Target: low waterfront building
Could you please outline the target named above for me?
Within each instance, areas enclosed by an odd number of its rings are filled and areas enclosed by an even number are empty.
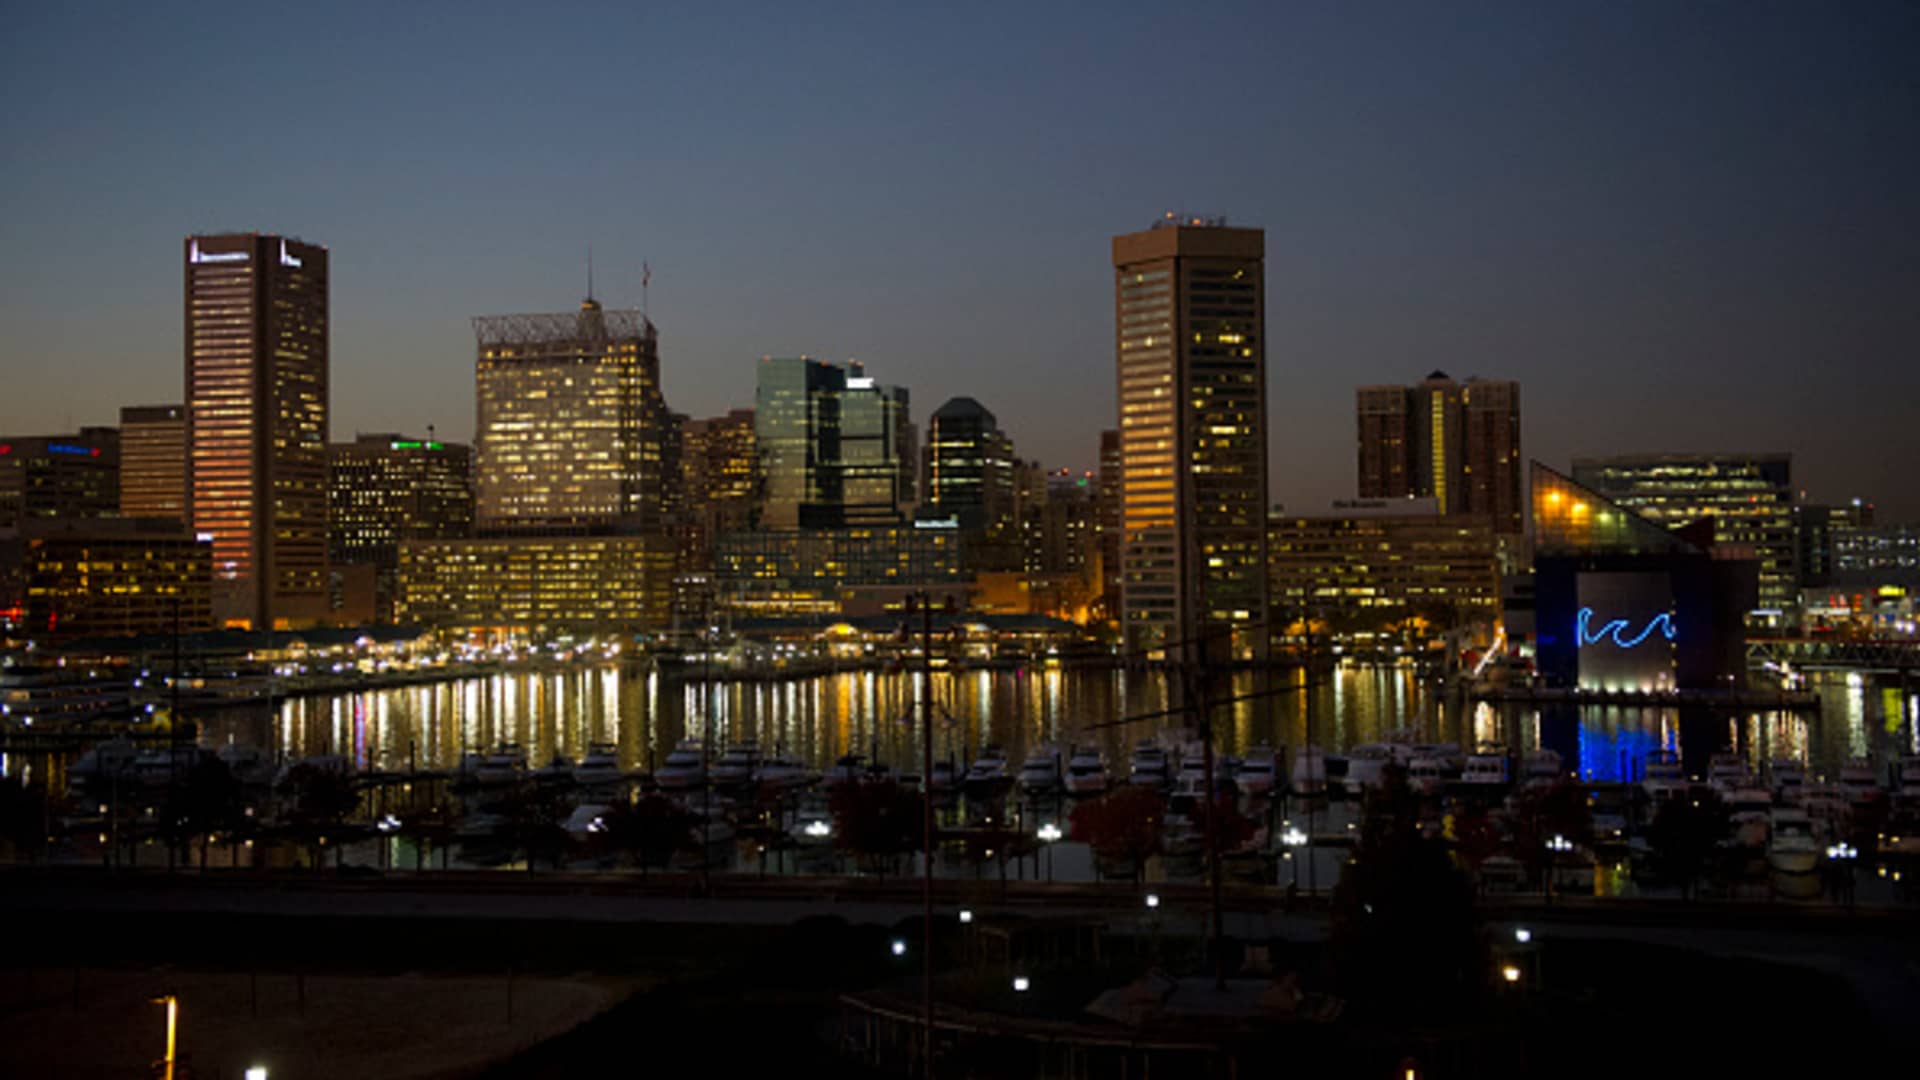
[[[1744,624],[1759,595],[1761,559],[1752,547],[1716,542],[1714,525],[1701,521],[1673,532],[1536,461],[1531,481],[1535,552],[1536,658],[1546,685],[1599,691],[1666,692],[1677,690],[1730,690],[1744,687],[1747,673]]]
[[[95,518],[116,516],[120,510],[120,442],[118,430],[110,427],[86,427],[73,434],[21,437],[0,436],[0,528],[10,528],[28,520]]]
[[[1495,617],[1500,605],[1500,582],[1496,564],[1497,539],[1491,518],[1475,515],[1441,515],[1431,498],[1354,500],[1335,503],[1332,514],[1317,516],[1275,514],[1269,518],[1268,571],[1271,610],[1281,614],[1279,630],[1305,616],[1325,621],[1336,631],[1379,632],[1415,616],[1440,629]]]
[[[672,605],[675,553],[671,539],[659,534],[505,536],[489,538],[403,541],[399,546],[396,618],[403,623],[446,629],[482,630],[504,634],[566,629],[616,629],[628,631],[659,631],[668,625]]]
[[[721,602],[737,612],[768,615],[840,613],[851,594],[874,589],[963,588],[963,544],[959,532],[952,528],[876,526],[838,529],[741,531],[720,536],[716,543],[716,575]]]
[[[212,548],[175,519],[30,520],[0,539],[0,561],[5,567],[0,586],[8,594],[1,603],[12,635],[37,638],[152,634],[202,630],[211,626]]]

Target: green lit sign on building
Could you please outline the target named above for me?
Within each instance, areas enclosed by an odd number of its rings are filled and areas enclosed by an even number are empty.
[[[439,451],[444,449],[444,444],[436,441],[391,441],[390,450],[418,450]]]

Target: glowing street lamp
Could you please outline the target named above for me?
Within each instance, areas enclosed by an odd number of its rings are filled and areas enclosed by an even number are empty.
[[[1160,899],[1156,893],[1148,893],[1145,898],[1145,906],[1149,909],[1157,909],[1160,903]]]
[[[1530,942],[1533,934],[1529,928],[1515,928],[1514,935],[1515,939],[1518,943],[1525,944]]]
[[[958,919],[961,924],[970,924],[973,920],[973,912],[969,909],[962,909],[958,914]]]
[[[1521,971],[1519,967],[1510,964],[1503,967],[1501,974],[1505,982],[1512,984],[1518,983],[1521,977]]]
[[[164,1080],[174,1080],[177,1042],[178,999],[175,995],[170,994],[150,999],[154,1003],[164,1004],[166,1008],[166,1047],[165,1056],[162,1063],[164,1068],[163,1076]]]
[[[1012,981],[1012,987],[1015,992],[1027,992],[1030,988],[1030,979],[1025,976],[1015,976]]]
[[[1040,841],[1051,844],[1060,840],[1064,835],[1063,831],[1054,823],[1049,822],[1040,826],[1037,832],[1037,836]]]
[[[905,940],[897,939],[891,943],[891,954],[897,957],[904,956],[907,950],[907,946]]]
[[[268,1069],[264,1066],[253,1066],[246,1069],[244,1076],[244,1080],[268,1080]]]

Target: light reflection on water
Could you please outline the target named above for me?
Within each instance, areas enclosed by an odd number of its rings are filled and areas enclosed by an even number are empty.
[[[653,769],[683,736],[699,735],[710,716],[717,747],[750,735],[766,750],[782,748],[821,768],[850,751],[917,773],[920,759],[918,680],[909,673],[861,671],[790,680],[714,683],[630,667],[582,667],[283,702],[271,723],[262,714],[230,709],[203,717],[203,743],[267,743],[275,755],[347,754],[367,769],[454,768],[462,752],[517,741],[536,766],[561,753],[578,761],[592,743],[614,743],[624,769]],[[1678,749],[1691,772],[1704,775],[1710,754],[1731,749],[1757,770],[1773,757],[1796,757],[1831,777],[1848,757],[1870,753],[1880,761],[1912,750],[1920,690],[1863,677],[1872,694],[1838,674],[1815,681],[1824,705],[1820,713],[1757,711],[1739,715],[1667,708],[1466,703],[1441,699],[1436,685],[1405,666],[1350,667],[1308,678],[1302,671],[1243,672],[1214,690],[1223,751],[1235,754],[1261,742],[1294,748],[1309,741],[1341,750],[1404,730],[1425,741],[1455,743],[1468,750],[1483,742],[1501,742],[1523,752],[1545,744],[1592,780],[1638,780],[1649,749]],[[1161,713],[1170,706],[1167,677],[1161,673],[1058,669],[934,674],[935,756],[967,762],[987,743],[999,743],[1015,761],[1040,744],[1100,746],[1114,768],[1123,768],[1133,742],[1179,723],[1163,717],[1115,726],[1113,720]]]

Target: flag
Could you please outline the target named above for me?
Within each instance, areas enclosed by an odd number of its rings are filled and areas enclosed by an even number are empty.
[[[650,267],[647,263],[643,261],[643,279],[642,281],[643,289],[648,287],[650,283]]]

